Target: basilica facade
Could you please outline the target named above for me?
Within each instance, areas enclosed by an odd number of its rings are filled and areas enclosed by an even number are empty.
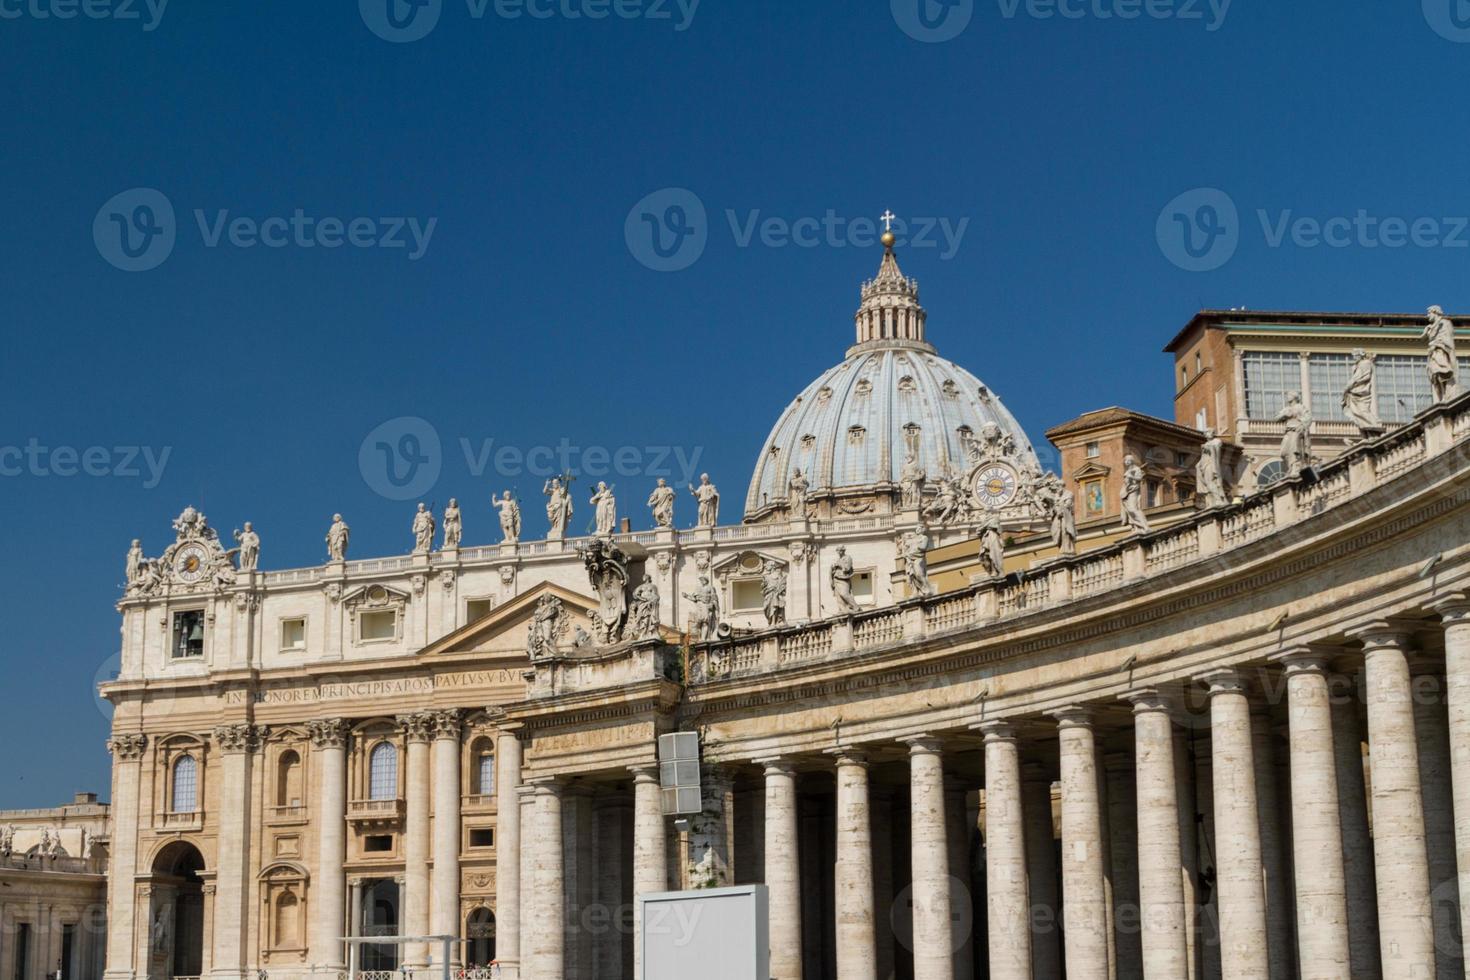
[[[636,896],[671,889],[759,883],[769,888],[771,975],[778,980],[1462,977],[1462,887],[1469,888],[1470,786],[1470,398],[1445,385],[1419,415],[1362,436],[1329,461],[1293,441],[1275,482],[1226,487],[1219,440],[1181,426],[1118,422],[1129,440],[1166,439],[1167,459],[1079,443],[1079,465],[1054,475],[994,392],[931,345],[916,283],[901,272],[889,242],[876,278],[863,284],[853,346],[780,414],[758,458],[740,523],[720,523],[718,489],[693,487],[694,528],[677,528],[670,488],[651,488],[652,529],[623,530],[609,489],[592,496],[596,534],[568,537],[569,487],[548,484],[547,537],[533,541],[515,502],[501,504],[501,542],[465,546],[460,511],[414,514],[412,555],[351,559],[347,520],[334,520],[321,566],[262,571],[260,538],[248,524],[229,550],[203,513],[186,508],[157,558],[134,542],[122,612],[122,672],[102,690],[115,707],[106,975],[111,980],[423,974],[451,969],[485,967],[532,980],[637,977]],[[698,736],[697,805],[680,807],[657,738],[677,731]],[[1091,482],[1115,496],[1089,530]],[[1151,497],[1150,472],[1174,482],[1168,499]]]

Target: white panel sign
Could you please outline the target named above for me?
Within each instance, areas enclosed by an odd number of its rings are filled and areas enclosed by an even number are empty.
[[[637,897],[638,927],[642,936],[642,980],[769,980],[768,892],[765,885],[746,886],[641,895]]]

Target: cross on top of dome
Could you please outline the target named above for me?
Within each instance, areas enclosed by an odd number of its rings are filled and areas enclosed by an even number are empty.
[[[884,253],[877,275],[861,285],[861,308],[856,315],[856,340],[859,345],[877,341],[903,344],[925,343],[924,329],[926,313],[919,304],[917,281],[904,276],[898,264],[894,250],[896,238],[891,225],[897,218],[889,208],[880,218],[885,224],[885,231],[881,237]]]

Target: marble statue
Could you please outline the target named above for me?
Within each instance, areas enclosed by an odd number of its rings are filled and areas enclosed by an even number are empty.
[[[911,531],[905,532],[899,540],[899,556],[903,563],[905,576],[911,596],[929,596],[935,592],[929,578],[927,562],[927,551],[929,547],[929,538],[922,524]]]
[[[432,549],[432,545],[435,528],[435,518],[424,503],[419,503],[413,520],[412,531],[415,538],[414,554],[428,554]]]
[[[699,639],[706,640],[715,639],[719,625],[720,607],[718,591],[713,587],[708,576],[699,576],[699,587],[692,593],[684,593],[683,597],[689,600],[693,607],[692,626]]]
[[[1311,466],[1312,456],[1310,437],[1311,415],[1305,405],[1299,392],[1293,391],[1287,393],[1284,407],[1275,420],[1284,423],[1285,428],[1280,451],[1285,476],[1289,478],[1299,476],[1302,470]]]
[[[239,570],[244,571],[253,571],[257,570],[261,543],[257,532],[254,532],[252,522],[244,522],[243,530],[237,530],[233,532],[233,537],[239,546]]]
[[[457,550],[460,546],[463,528],[462,521],[462,513],[455,498],[451,498],[442,516],[443,550]]]
[[[567,485],[561,478],[553,477],[543,486],[543,492],[548,498],[546,511],[550,527],[548,540],[559,541],[564,539],[567,527],[573,513],[573,505]]]
[[[1214,508],[1226,506],[1229,502],[1223,474],[1223,442],[1213,428],[1206,428],[1204,432],[1205,438],[1196,467],[1196,493],[1203,500],[1205,508]]]
[[[712,528],[718,524],[719,503],[720,497],[717,488],[711,483],[709,475],[706,473],[701,475],[698,487],[690,484],[689,489],[698,502],[698,511],[696,527],[703,528]]]
[[[126,558],[126,583],[130,588],[139,584],[141,580],[145,561],[140,539],[133,539]]]
[[[1364,437],[1381,433],[1385,428],[1378,414],[1376,404],[1374,383],[1375,377],[1375,357],[1361,348],[1353,350],[1354,365],[1350,379],[1342,395],[1342,405],[1349,421],[1353,422]]]
[[[554,595],[547,594],[538,599],[528,630],[527,652],[533,661],[547,658],[556,655],[559,641],[568,633],[570,622],[561,599]]]
[[[1002,527],[999,515],[992,513],[985,518],[980,529],[980,547],[979,558],[982,569],[993,578],[1004,576],[1004,566],[1005,544]]]
[[[659,636],[660,608],[660,595],[656,584],[650,579],[640,584],[633,592],[630,632],[633,639],[643,639]]]
[[[59,843],[59,837],[53,837],[49,828],[42,828],[42,836],[38,848],[39,854],[44,857],[51,858],[56,856]]]
[[[788,576],[782,566],[775,561],[767,559],[763,565],[762,585],[763,607],[767,623],[770,627],[785,624],[788,587]]]
[[[596,491],[589,501],[590,505],[594,508],[595,522],[595,533],[602,537],[609,537],[615,533],[617,517],[616,510],[616,500],[613,492],[605,482],[598,482]]]
[[[159,908],[155,914],[154,920],[150,928],[150,937],[152,952],[158,956],[165,955],[169,948],[169,925],[165,913],[172,910],[168,908]]]
[[[339,512],[333,515],[333,520],[326,537],[329,560],[340,562],[346,560],[350,535],[350,529]]]
[[[922,504],[923,489],[928,476],[916,456],[911,454],[906,457],[900,472],[901,496],[901,507],[905,510],[918,510]]]
[[[648,499],[647,505],[651,510],[656,527],[660,529],[671,529],[674,525],[674,512],[676,496],[674,489],[669,487],[665,479],[659,478],[655,488]]]
[[[1427,367],[1435,404],[1451,400],[1460,393],[1456,347],[1455,326],[1439,306],[1431,306],[1428,312],[1429,323],[1421,336],[1428,342],[1429,352]]]
[[[1075,511],[1075,494],[1059,481],[1050,502],[1051,513],[1050,526],[1052,541],[1062,555],[1068,556],[1077,554],[1077,531]]]
[[[848,555],[844,546],[838,546],[836,550],[836,558],[829,571],[830,588],[839,607],[839,612],[846,613],[856,612],[859,608],[852,591],[852,582],[855,574],[853,559]]]
[[[629,579],[627,554],[608,536],[595,538],[578,548],[588,575],[589,582],[599,599],[599,607],[591,615],[597,640],[603,644],[612,644],[621,641],[628,616],[627,588]]]
[[[951,523],[956,520],[961,511],[963,491],[959,481],[948,474],[944,474],[937,480],[935,497],[923,512],[924,516],[943,526]]]
[[[1143,501],[1145,475],[1136,458],[1130,454],[1124,457],[1123,483],[1120,495],[1123,526],[1136,532],[1143,533],[1149,531],[1149,524],[1144,514]]]
[[[14,825],[9,825],[0,837],[0,858],[7,858],[12,855],[14,847],[14,839],[15,829]]]
[[[808,516],[808,495],[810,487],[810,483],[799,468],[794,470],[793,474],[788,483],[788,514],[790,520],[805,520]]]
[[[497,500],[492,497],[492,506],[498,510],[499,522],[503,535],[503,543],[512,544],[518,543],[521,532],[521,515],[518,503],[513,497],[511,490],[505,490],[501,498]]]

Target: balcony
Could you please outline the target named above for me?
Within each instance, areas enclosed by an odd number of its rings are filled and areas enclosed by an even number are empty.
[[[462,813],[481,813],[494,812],[496,808],[497,796],[493,794],[471,794],[462,796],[461,805]]]
[[[405,812],[405,801],[401,798],[373,800],[356,800],[348,802],[347,811],[347,820],[351,823],[375,829],[391,829],[401,825]]]
[[[161,830],[172,832],[198,831],[202,829],[203,820],[202,811],[195,810],[190,812],[162,812],[158,818],[158,826]]]
[[[307,807],[300,805],[287,805],[285,806],[266,807],[266,818],[268,823],[272,825],[283,825],[307,822]]]

